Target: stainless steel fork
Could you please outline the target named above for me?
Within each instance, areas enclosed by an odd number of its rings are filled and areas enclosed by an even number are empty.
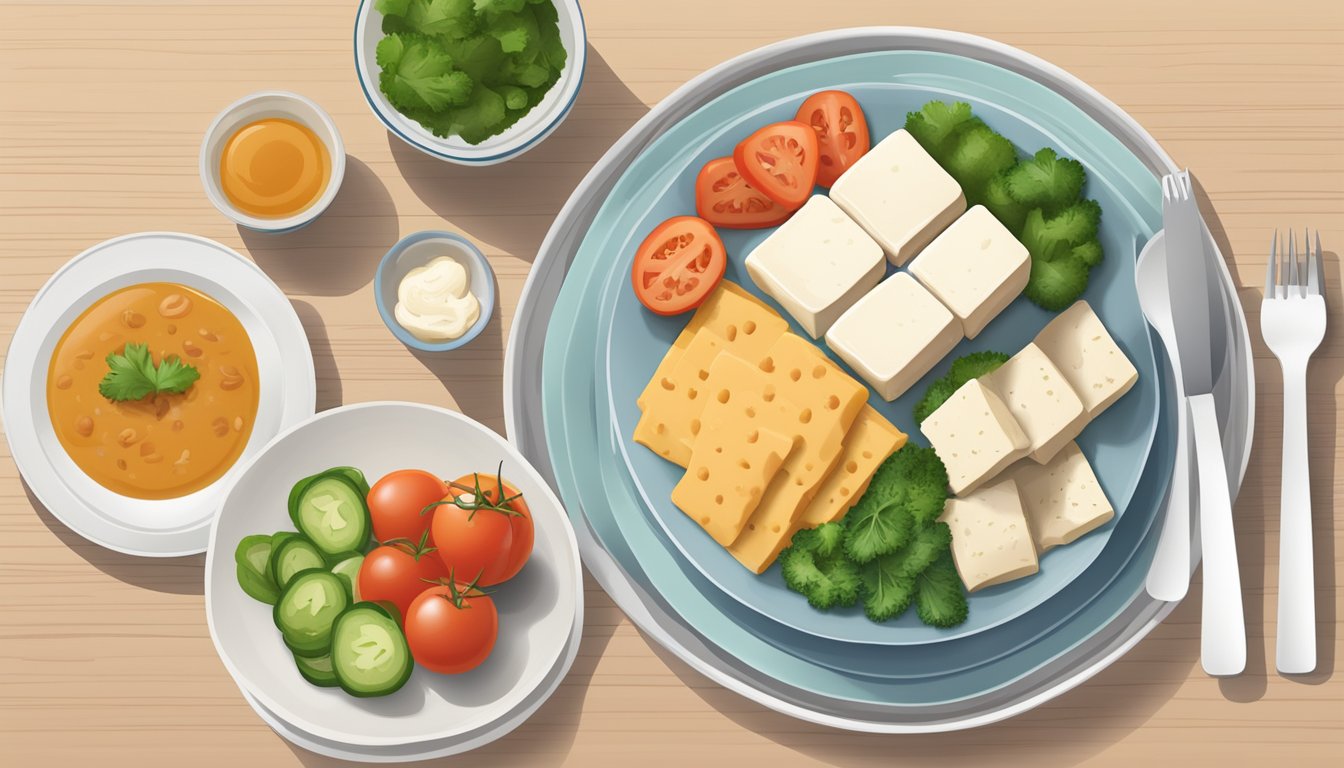
[[[1265,298],[1262,305],[1261,330],[1266,343],[1280,363],[1284,380],[1284,408],[1276,665],[1280,673],[1297,674],[1311,672],[1316,666],[1315,602],[1307,424],[1306,375],[1309,359],[1323,339],[1326,324],[1324,272],[1318,231],[1313,249],[1309,233],[1304,233],[1305,265],[1299,263],[1295,235],[1290,230],[1283,259],[1279,259],[1279,236],[1276,230],[1268,261]]]

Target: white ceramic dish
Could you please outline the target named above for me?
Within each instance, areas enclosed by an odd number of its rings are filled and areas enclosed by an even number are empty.
[[[219,211],[239,225],[258,231],[277,233],[293,231],[309,224],[325,211],[336,196],[342,183],[346,165],[344,145],[340,134],[330,116],[316,103],[300,95],[282,91],[263,91],[248,95],[228,106],[211,123],[202,142],[199,158],[199,173],[208,199]],[[220,186],[219,171],[222,152],[229,138],[246,124],[266,118],[286,118],[300,123],[314,132],[327,150],[331,164],[330,178],[321,196],[310,206],[291,216],[280,218],[267,218],[252,216],[238,209],[228,200]]]
[[[346,406],[324,412],[280,435],[246,464],[222,503],[210,537],[205,580],[206,613],[214,645],[235,682],[285,722],[320,739],[365,747],[385,747],[452,739],[505,717],[542,686],[563,655],[575,624],[582,625],[582,579],[575,535],[559,502],[537,472],[499,435],[464,416],[448,410],[409,403],[382,402]],[[500,638],[488,661],[469,674],[441,676],[419,668],[396,695],[360,700],[335,689],[313,687],[301,678],[272,621],[271,608],[244,595],[236,580],[233,552],[244,535],[293,529],[284,502],[294,481],[330,466],[349,465],[362,469],[371,481],[397,468],[418,467],[452,476],[475,470],[490,471],[502,459],[504,475],[528,498],[537,534],[532,557],[519,575],[492,590],[500,616]]]
[[[369,107],[386,128],[404,142],[427,154],[450,162],[469,165],[487,165],[499,163],[520,155],[538,144],[553,132],[567,116],[577,97],[583,77],[586,61],[586,33],[583,16],[577,0],[553,0],[557,12],[559,32],[567,54],[564,70],[540,103],[505,131],[474,146],[455,136],[448,139],[439,138],[395,109],[378,86],[380,68],[375,60],[375,49],[382,36],[382,16],[375,7],[375,0],[362,0],[357,13],[354,35],[355,64],[360,84]]]
[[[6,358],[2,388],[5,433],[16,464],[32,492],[52,514],[81,536],[105,547],[133,555],[170,557],[198,553],[206,548],[210,523],[225,490],[238,475],[241,466],[277,433],[313,415],[315,404],[315,374],[307,336],[289,301],[258,267],[229,248],[204,238],[178,233],[142,233],[111,239],[87,250],[62,266],[36,295],[17,326]],[[253,344],[261,377],[259,406],[251,436],[237,464],[211,486],[186,496],[164,500],[134,499],[111,492],[82,473],[61,447],[47,414],[45,382],[52,349],[71,322],[93,303],[117,288],[154,281],[174,282],[198,289],[221,303],[239,319]]]
[[[551,469],[541,422],[539,370],[549,316],[576,248],[610,188],[631,161],[670,126],[718,95],[747,81],[789,66],[847,54],[886,50],[930,50],[978,59],[1023,74],[1066,96],[1119,138],[1158,176],[1176,169],[1169,156],[1134,120],[1087,85],[1062,70],[1015,48],[974,36],[940,30],[888,27],[836,30],[775,43],[721,64],[687,83],[649,112],[594,166],[561,211],[542,246],[520,299],[505,358],[505,416],[510,439],[550,478]],[[585,524],[577,531],[585,563],[600,583],[640,629],[708,678],[766,707],[797,718],[845,729],[879,732],[925,732],[955,730],[989,724],[1019,714],[1072,689],[1104,669],[1146,636],[1175,606],[1141,596],[1091,640],[1050,665],[1004,689],[970,711],[928,711],[904,722],[876,721],[832,704],[796,696],[718,651],[633,580],[600,545]],[[1249,459],[1254,411],[1254,384],[1248,332],[1229,274],[1219,259],[1230,336],[1229,361],[1218,383],[1219,415],[1234,498]]]
[[[457,234],[441,231],[422,231],[404,237],[391,248],[380,262],[375,274],[374,296],[381,318],[392,334],[407,347],[428,352],[444,352],[460,348],[479,336],[492,316],[496,296],[494,271],[483,253],[467,239]],[[469,274],[469,289],[480,303],[480,314],[476,322],[459,338],[441,342],[432,342],[419,339],[400,325],[395,318],[394,310],[401,281],[411,269],[421,267],[440,256],[450,256],[466,266]]]

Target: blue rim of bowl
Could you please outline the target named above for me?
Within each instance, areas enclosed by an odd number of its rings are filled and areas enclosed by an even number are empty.
[[[365,7],[375,0],[362,0],[356,12],[355,30],[352,34],[353,52],[355,56],[357,80],[367,104],[379,121],[389,131],[409,145],[427,154],[452,162],[467,165],[486,165],[508,159],[525,152],[549,136],[568,116],[581,92],[586,71],[586,23],[580,2],[575,1],[575,7],[578,11],[580,46],[583,50],[583,61],[578,70],[578,79],[573,93],[565,105],[552,121],[526,142],[509,151],[485,157],[471,158],[441,152],[404,133],[384,117],[370,92],[358,65],[359,47],[358,26]]]
[[[487,258],[470,240],[458,234],[440,230],[424,230],[407,235],[395,243],[381,259],[375,273],[374,290],[375,304],[384,323],[396,338],[411,349],[427,352],[447,352],[464,346],[479,336],[491,319],[495,301],[495,273]],[[481,303],[481,312],[476,322],[459,338],[440,343],[433,343],[420,340],[400,326],[395,319],[392,309],[384,303],[382,290],[384,273],[394,257],[412,245],[427,240],[449,240],[459,244],[482,266],[488,278],[480,289],[473,285],[471,289]]]

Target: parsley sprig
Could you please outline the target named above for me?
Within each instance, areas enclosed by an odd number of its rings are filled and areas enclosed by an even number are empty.
[[[179,394],[185,392],[201,375],[194,366],[185,363],[177,356],[167,356],[156,366],[151,357],[147,344],[127,343],[121,353],[109,353],[106,359],[109,370],[98,386],[100,394],[112,401],[128,401],[139,400],[154,394]]]

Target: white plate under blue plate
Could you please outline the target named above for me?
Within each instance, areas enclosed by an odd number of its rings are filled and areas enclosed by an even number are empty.
[[[315,374],[310,348],[302,325],[285,295],[256,265],[224,245],[193,235],[164,232],[125,235],[93,246],[59,268],[37,294],[21,319],[6,356],[3,384],[4,428],[15,463],[34,494],[55,517],[81,536],[104,547],[132,555],[168,557],[204,552],[213,516],[226,489],[239,474],[239,467],[279,432],[313,415],[315,404]],[[118,289],[143,282],[174,282],[200,290],[226,307],[241,323],[254,347],[260,379],[260,400],[251,435],[236,465],[208,487],[183,497],[163,500],[133,499],[104,489],[77,467],[60,445],[47,414],[45,380],[52,349],[73,320],[97,300]]]

